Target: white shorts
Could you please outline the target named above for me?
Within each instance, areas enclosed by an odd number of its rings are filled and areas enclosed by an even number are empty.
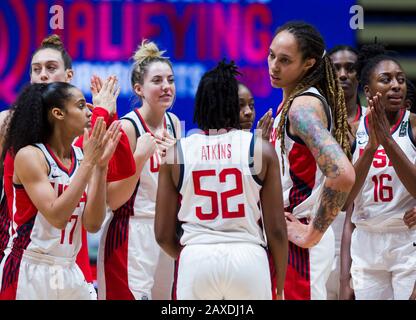
[[[194,300],[219,300],[223,299],[228,300],[272,300],[272,295],[270,269],[267,254],[265,249],[259,245],[248,243],[223,243],[221,244],[189,245],[184,247],[178,260],[176,286],[176,299],[181,300],[187,299]]]
[[[154,230],[154,219],[139,218],[131,216],[118,216],[112,215],[103,227],[103,233],[101,239],[97,266],[98,296],[100,300],[109,299],[117,299],[121,300],[130,299],[143,300],[154,299],[167,299],[170,297],[173,280],[173,269],[174,263],[173,259],[163,254],[163,258],[159,259],[161,254],[161,250],[155,239]],[[152,297],[154,291],[156,296]],[[158,285],[154,288],[155,283]]]
[[[339,300],[340,278],[340,255],[335,255],[334,261],[332,267],[329,277],[326,284],[327,294],[327,300]]]
[[[1,298],[21,300],[91,300],[90,290],[82,272],[73,259],[54,257],[49,256],[28,251],[24,251],[22,258],[15,257],[12,253],[8,256],[9,262],[6,261],[3,267],[9,270],[8,264],[14,264],[20,260],[20,266],[18,270],[17,282],[11,283],[6,293],[6,295]],[[12,271],[11,277],[15,271]]]
[[[416,247],[414,244],[416,240],[416,230],[411,230],[392,232],[371,232],[357,227],[352,234],[351,245],[351,253],[352,261],[351,272],[356,300],[386,300],[390,299],[401,300],[406,300],[410,297],[416,278]]]

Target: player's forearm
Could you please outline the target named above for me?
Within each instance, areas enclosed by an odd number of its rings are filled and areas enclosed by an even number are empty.
[[[96,167],[92,176],[91,181],[88,187],[87,202],[85,210],[83,217],[83,223],[86,230],[91,233],[95,233],[99,231],[104,220],[106,211],[106,185],[107,167],[103,168]]]
[[[354,163],[355,177],[355,181],[353,186],[347,198],[343,207],[343,210],[346,210],[353,202],[356,197],[360,191],[366,179],[374,157],[375,150],[371,150],[366,147],[355,164]]]
[[[107,188],[107,204],[112,211],[114,211],[121,207],[125,203],[129,200],[133,194],[139,179],[141,173],[137,173],[132,176],[122,180],[108,183]]]
[[[70,184],[61,195],[43,209],[41,210],[50,223],[55,227],[60,229],[64,229],[75,209],[78,205],[82,196],[85,191],[93,170],[94,166],[83,161],[76,173],[74,178]]]
[[[340,282],[350,281],[350,270],[352,261],[350,253],[351,241],[352,233],[356,226],[351,222],[352,210],[352,205],[347,210],[343,228],[342,238],[341,242],[340,257],[341,262],[340,265]]]
[[[108,184],[107,193],[107,203],[111,210],[115,211],[130,199],[135,189],[141,174],[143,168],[145,164],[147,159],[142,158],[136,155],[135,153],[134,157],[136,165],[136,170],[135,174],[128,178],[119,181],[115,181]]]
[[[162,249],[170,256],[174,259],[178,259],[182,247],[176,233],[176,224],[170,224],[165,221],[160,221],[160,209],[156,208],[157,211],[155,225],[155,237],[157,242]]]
[[[274,232],[271,240],[268,235],[269,242],[268,240],[268,246],[272,254],[274,264],[276,272],[276,290],[278,295],[281,295],[283,291],[288,259],[288,245],[287,232]]]
[[[414,197],[416,197],[416,168],[414,164],[410,162],[408,158],[404,152],[396,142],[392,139],[388,139],[386,143],[383,144],[384,149],[396,172],[400,180],[403,184],[409,193]]]
[[[326,231],[338,214],[343,206],[348,196],[349,190],[340,190],[333,186],[332,181],[326,180],[322,190],[321,196],[321,200],[317,211],[313,219],[312,224],[313,228],[312,233],[316,238],[319,234],[323,235]]]

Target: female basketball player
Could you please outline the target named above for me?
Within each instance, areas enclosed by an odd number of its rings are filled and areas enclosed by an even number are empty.
[[[351,255],[352,261],[351,272],[356,299],[408,299],[411,294],[416,276],[416,248],[413,244],[416,239],[416,229],[406,227],[403,217],[404,213],[415,206],[416,188],[414,182],[416,178],[416,147],[414,137],[416,133],[416,117],[406,109],[406,76],[398,61],[387,52],[383,46],[376,44],[363,47],[359,53],[357,69],[360,75],[360,82],[367,97],[369,112],[360,122],[356,136],[356,147],[353,158],[357,179],[347,201],[347,205],[354,200],[354,210],[351,221],[356,225],[351,238]]]
[[[256,113],[254,103],[254,99],[252,93],[248,87],[244,83],[238,82],[238,93],[240,109],[239,112],[239,118],[241,129],[246,130],[251,130],[256,116]],[[274,120],[272,116],[272,109],[269,109],[259,120],[257,124],[256,130],[260,130],[261,135],[265,140],[269,140],[272,126]]]
[[[174,76],[171,62],[163,54],[153,42],[143,41],[133,57],[134,61],[131,83],[134,91],[143,104],[126,115],[121,120],[123,128],[128,137],[136,162],[136,171],[135,175],[127,179],[120,181],[109,187],[109,205],[114,212],[105,227],[100,241],[98,277],[99,299],[168,299],[170,294],[173,275],[173,261],[164,254],[156,242],[154,234],[154,221],[156,194],[159,168],[161,159],[169,148],[175,143],[175,138],[180,137],[180,126],[178,118],[171,113],[166,111],[173,105],[175,94]],[[154,277],[157,272],[160,278]]]
[[[344,94],[348,117],[348,122],[351,128],[350,142],[355,141],[355,134],[361,117],[365,115],[365,107],[361,106],[358,96],[358,79],[355,67],[358,55],[358,51],[350,46],[346,45],[339,45],[329,50],[328,54],[335,68],[336,74],[340,85],[343,90]],[[335,237],[335,258],[331,273],[327,282],[327,300],[336,300],[340,298],[345,299],[353,296],[353,292],[350,286],[350,280],[349,273],[350,264],[340,267],[341,240],[344,228],[349,228],[351,233],[354,226],[349,220],[344,224],[346,215],[345,211],[341,211],[337,216],[331,225],[333,229]],[[349,270],[341,278],[340,273],[341,269]],[[349,256],[349,246],[344,253]],[[342,294],[340,296],[340,289]]]
[[[2,261],[2,285],[0,291],[0,299],[91,299],[90,289],[81,271],[75,261],[81,245],[81,231],[83,226],[88,232],[98,232],[105,216],[106,192],[106,179],[109,160],[113,153],[121,136],[119,123],[113,123],[107,132],[102,118],[98,119],[90,138],[87,129],[91,124],[91,115],[81,91],[66,82],[58,82],[47,84],[34,84],[27,87],[18,98],[11,111],[11,117],[6,134],[4,148],[9,151],[14,159],[13,183],[15,196],[13,222],[17,226],[11,253]],[[74,139],[84,132],[84,153],[78,148],[72,146]],[[112,91],[106,104],[115,104],[116,94]]]
[[[166,252],[177,261],[174,297],[178,299],[272,299],[272,287],[276,288],[277,296],[281,300],[287,262],[287,234],[283,212],[278,160],[271,145],[263,139],[256,139],[252,133],[240,130],[241,122],[238,115],[239,101],[237,82],[235,78],[237,71],[235,65],[221,62],[218,66],[203,75],[197,90],[194,118],[202,132],[190,136],[179,141],[173,154],[178,153],[177,161],[168,163],[161,166],[156,206],[155,232],[157,241]],[[267,236],[267,245],[272,254],[276,270],[276,282],[272,285],[263,229]],[[177,218],[181,223],[181,237],[177,235],[176,224]]]
[[[342,89],[337,82],[335,70],[325,50],[324,42],[318,31],[311,25],[300,22],[288,22],[277,30],[271,44],[268,59],[271,86],[283,89],[283,101],[277,111],[271,140],[275,145],[276,152],[282,156],[282,175],[283,195],[288,227],[288,236],[290,241],[288,270],[286,275],[285,292],[285,299],[326,299],[326,282],[332,267],[334,256],[334,236],[330,225],[341,209],[354,182],[354,170],[348,158],[350,151],[348,132],[347,112]]]

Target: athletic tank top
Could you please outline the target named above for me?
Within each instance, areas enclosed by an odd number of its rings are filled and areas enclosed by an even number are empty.
[[[282,165],[281,167],[282,186],[285,211],[290,212],[299,219],[302,218],[311,218],[315,213],[319,204],[319,198],[325,177],[319,168],[312,154],[306,145],[299,137],[295,137],[290,134],[287,124],[288,119],[286,117],[285,144],[285,153],[283,156],[284,170]],[[331,111],[325,99],[316,88],[312,87],[297,96],[309,95],[318,98],[322,103],[327,115],[329,130],[332,128],[332,120]],[[279,159],[281,159],[281,141],[277,137],[277,130],[281,115],[281,108],[279,108],[278,113],[275,119],[271,135],[270,141],[275,147]]]
[[[42,214],[34,205],[27,194],[23,186],[14,184],[14,212],[13,221],[16,232],[14,235],[12,252],[16,254],[22,254],[24,250],[56,257],[61,257],[75,259],[81,245],[82,215],[84,211],[86,200],[86,192],[84,192],[77,206],[71,216],[67,224],[65,229],[61,230],[51,225]],[[49,167],[48,179],[52,186],[57,196],[61,195],[65,189],[69,186],[78,169],[83,158],[83,154],[80,148],[72,146],[71,166],[69,169],[65,168],[49,147],[43,144],[34,145],[39,148],[44,155]]]
[[[254,143],[253,134],[239,130],[233,130],[226,133],[216,135],[194,134],[178,141],[178,152],[181,158],[179,190],[182,203],[177,217],[182,224],[183,233],[180,240],[182,245],[197,244],[206,244],[230,242],[248,242],[264,246],[265,242],[260,224],[261,210],[259,206],[261,182],[257,177],[252,175],[251,166],[254,149]]]
[[[406,211],[416,206],[416,201],[406,189],[398,177],[391,162],[387,156],[383,146],[379,146],[377,150],[362,189],[358,194],[354,202],[354,210],[352,218],[352,222],[358,227],[362,226],[375,231],[388,229],[393,231],[401,229],[406,230],[407,228],[403,221],[403,216]],[[392,137],[404,152],[412,164],[416,162],[416,150],[415,143],[409,118],[411,113],[406,110],[402,110],[398,121],[391,129]],[[368,129],[368,117],[363,117],[359,125],[356,136],[356,146],[353,155],[353,162],[355,163],[363,151],[369,140]]]
[[[126,212],[130,215],[147,218],[154,218],[158,179],[158,175],[160,164],[160,156],[156,151],[146,162],[140,175],[140,178],[131,199],[126,202],[123,206],[116,210],[116,212]],[[137,138],[147,132],[153,134],[147,126],[138,109],[135,109],[121,118],[131,121],[135,129]],[[164,126],[168,133],[172,136],[176,138],[176,134],[172,119],[169,113],[165,113]]]

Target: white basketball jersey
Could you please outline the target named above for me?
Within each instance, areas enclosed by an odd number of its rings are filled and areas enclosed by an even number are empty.
[[[294,137],[289,133],[286,118],[285,143],[285,152],[283,156],[284,170],[281,166],[281,172],[283,196],[285,211],[292,212],[292,214],[298,218],[303,218],[312,217],[316,211],[313,207],[319,205],[319,198],[325,177],[319,168],[311,152],[302,140],[298,137]],[[277,130],[281,115],[281,108],[279,108],[273,126],[270,141],[275,147],[279,159],[281,159],[281,141],[277,137]],[[298,95],[310,95],[316,97],[321,100],[327,112],[328,121],[330,130],[332,127],[332,120],[331,111],[325,99],[316,88],[312,87]]]
[[[13,247],[12,251],[17,252],[24,250],[56,257],[75,258],[79,251],[81,245],[82,215],[85,207],[86,199],[86,193],[84,192],[77,206],[71,216],[67,224],[65,229],[61,230],[51,225],[42,214],[33,204],[22,185],[14,185],[14,201],[13,208],[14,212],[13,221],[16,231],[13,241]],[[57,196],[61,195],[71,182],[77,171],[83,158],[83,154],[80,148],[72,146],[71,166],[69,169],[65,168],[47,145],[41,144],[35,144],[43,153],[49,166],[49,171],[48,178]]]
[[[397,229],[407,230],[403,220],[403,216],[406,211],[416,206],[416,201],[408,192],[398,177],[391,162],[387,156],[383,146],[379,146],[377,150],[362,189],[358,194],[354,202],[354,210],[352,218],[352,222],[357,226],[361,226],[376,230],[387,228],[390,230]],[[413,137],[411,125],[409,119],[410,111],[402,110],[398,121],[391,130],[392,137],[404,152],[412,164],[416,163],[416,152],[415,141]],[[360,122],[357,132],[355,149],[353,155],[353,162],[356,162],[367,144],[369,139],[367,128],[368,128],[368,120],[365,116]]]
[[[254,148],[253,134],[238,130],[233,130],[227,133],[215,135],[195,134],[182,139],[178,143],[178,151],[182,158],[180,180],[178,188],[181,196],[181,204],[178,216],[179,221],[182,222],[183,234],[180,240],[182,245],[195,244],[206,244],[230,242],[246,242],[265,245],[263,233],[260,226],[261,212],[259,207],[261,183],[256,176],[252,175],[250,168],[250,161]]]
[[[146,162],[142,170],[139,181],[133,196],[135,197],[134,204],[134,216],[150,218],[154,218],[158,179],[158,175],[160,166],[160,157],[156,151]],[[152,133],[147,126],[138,109],[135,109],[121,118],[132,122],[136,131],[136,136],[138,137],[146,133]],[[176,138],[176,134],[173,123],[169,114],[165,112],[164,126],[168,133],[172,136]]]

